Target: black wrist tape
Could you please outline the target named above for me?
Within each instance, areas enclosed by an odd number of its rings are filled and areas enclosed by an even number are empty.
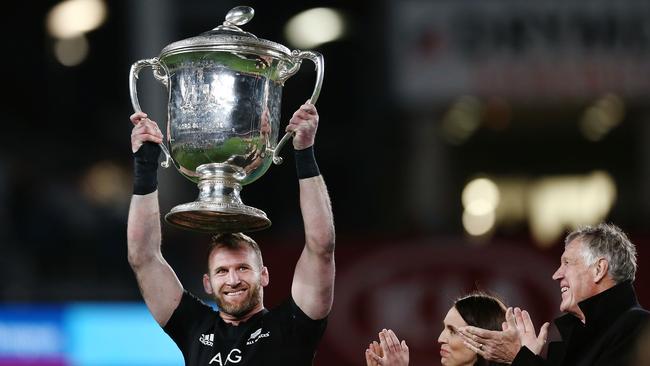
[[[137,195],[145,195],[154,192],[157,188],[158,183],[157,178],[158,163],[161,150],[159,146],[152,142],[144,142],[142,146],[133,154],[134,158],[134,176],[133,193]]]
[[[315,158],[314,152],[313,145],[305,149],[299,150],[294,150],[296,166],[297,175],[299,179],[303,179],[321,175]]]

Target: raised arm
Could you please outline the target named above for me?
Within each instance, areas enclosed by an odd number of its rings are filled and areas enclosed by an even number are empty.
[[[296,161],[299,180],[300,198],[300,205],[304,224],[305,236],[305,246],[297,263],[292,284],[292,297],[301,310],[312,319],[321,319],[327,316],[330,312],[333,300],[335,269],[334,255],[335,235],[333,217],[329,195],[323,178],[318,170],[313,153],[313,146],[318,123],[318,116],[315,106],[308,102],[300,107],[294,114],[288,126],[286,131],[295,131],[293,143],[296,154]]]
[[[156,174],[160,149],[156,144],[162,142],[162,135],[155,123],[147,118],[145,113],[135,113],[131,117],[134,126],[131,138],[135,161],[134,193],[132,198],[129,212],[127,233],[128,251],[128,261],[135,274],[141,292],[146,304],[156,321],[162,326],[166,324],[179,303],[183,292],[183,288],[175,273],[163,257],[161,251],[161,233]]]

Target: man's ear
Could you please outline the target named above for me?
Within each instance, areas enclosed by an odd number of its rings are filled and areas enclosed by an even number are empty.
[[[262,287],[266,287],[269,283],[270,279],[268,270],[269,269],[265,266],[262,267],[261,276],[261,283]]]
[[[609,266],[608,261],[604,258],[599,258],[595,265],[594,272],[594,283],[598,283],[607,275],[609,270]]]
[[[213,290],[210,282],[208,274],[204,274],[203,277],[203,283],[204,289],[207,294],[213,294]]]

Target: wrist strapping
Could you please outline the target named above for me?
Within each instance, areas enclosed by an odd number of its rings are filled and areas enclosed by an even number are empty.
[[[158,163],[161,150],[159,146],[152,142],[144,142],[142,146],[133,154],[134,158],[134,174],[133,193],[137,195],[145,195],[154,192],[157,188],[158,183],[157,178]]]
[[[299,179],[304,179],[309,178],[320,175],[320,173],[315,157],[314,152],[313,145],[305,149],[299,150],[294,150],[296,166],[297,175]]]

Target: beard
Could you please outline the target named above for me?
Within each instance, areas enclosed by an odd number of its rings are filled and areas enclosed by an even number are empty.
[[[227,300],[225,295],[220,292],[215,294],[214,299],[219,308],[219,311],[237,318],[242,317],[247,314],[259,304],[261,303],[261,286],[259,283],[249,287],[249,288],[247,297],[242,301],[237,303],[232,303]]]

